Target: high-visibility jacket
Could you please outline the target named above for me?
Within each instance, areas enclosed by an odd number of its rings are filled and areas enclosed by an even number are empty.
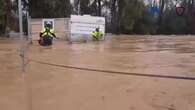
[[[45,37],[43,36],[50,37],[56,37],[53,29],[48,29],[47,31],[45,27],[41,32],[40,35],[40,37]]]
[[[102,32],[98,32],[96,31],[92,33],[92,36],[94,40],[99,40],[103,37],[103,33]]]

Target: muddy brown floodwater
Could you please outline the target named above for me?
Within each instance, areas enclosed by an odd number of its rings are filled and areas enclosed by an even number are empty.
[[[195,80],[192,79],[195,78],[195,36],[113,36],[108,38],[103,42],[98,42],[76,43],[70,44],[64,41],[55,41],[53,47],[41,47],[34,41],[33,45],[30,45],[27,54],[28,64],[26,69],[26,73],[22,74],[21,69],[21,60],[19,54],[19,42],[14,40],[0,40],[0,108],[3,110],[195,110]],[[119,74],[108,72],[91,71],[91,70],[116,71],[125,74]],[[164,77],[164,78],[160,76],[174,76],[174,78]],[[132,74],[140,74],[142,75],[135,76]],[[150,75],[159,76],[154,78]]]

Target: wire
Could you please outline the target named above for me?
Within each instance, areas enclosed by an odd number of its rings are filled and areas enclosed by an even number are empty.
[[[70,69],[82,70],[87,71],[99,72],[106,73],[114,74],[125,75],[138,76],[143,77],[147,77],[162,78],[171,79],[186,80],[195,80],[195,77],[191,77],[179,76],[163,75],[148,74],[136,73],[123,72],[108,70],[104,70],[96,69],[86,68],[71,66],[66,65],[62,65],[50,63],[39,61],[33,60],[29,60],[32,62],[33,62],[46,65],[58,67]]]

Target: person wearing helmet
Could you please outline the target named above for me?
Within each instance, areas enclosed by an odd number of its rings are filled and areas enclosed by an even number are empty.
[[[94,41],[98,41],[102,39],[103,35],[103,33],[99,31],[99,28],[96,28],[95,31],[92,32],[92,36]]]
[[[52,26],[50,23],[46,23],[46,24],[44,28],[40,33],[40,37],[39,44],[43,46],[47,46],[52,45],[53,38],[56,38],[56,36],[53,30],[52,28],[51,30]]]

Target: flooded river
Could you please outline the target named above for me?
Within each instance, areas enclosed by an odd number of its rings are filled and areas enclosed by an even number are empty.
[[[54,41],[54,45],[50,47],[40,47],[35,40],[33,44],[28,46],[28,50],[26,52],[26,72],[22,74],[21,69],[21,59],[19,55],[19,50],[20,44],[18,41],[8,40],[0,40],[0,107],[4,110],[59,110],[120,110],[193,110],[195,106],[195,54],[195,36],[112,36],[101,42],[73,43],[71,44],[64,41]]]

